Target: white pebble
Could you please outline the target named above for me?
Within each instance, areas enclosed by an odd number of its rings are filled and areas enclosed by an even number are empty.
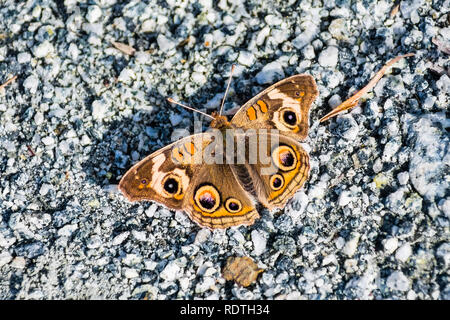
[[[444,213],[447,218],[450,218],[450,199],[442,199],[439,203],[438,205],[440,210]]]
[[[300,216],[301,217],[309,202],[309,197],[305,194],[304,190],[296,193],[292,199],[292,204],[296,204],[294,209],[294,205],[290,207],[293,209],[289,209],[288,208],[287,213],[291,218],[293,223],[296,224],[301,221],[300,220]]]
[[[347,205],[352,201],[351,192],[349,191],[342,191],[339,197],[338,201],[338,205],[342,207],[346,206]]]
[[[128,254],[126,254],[122,261],[125,265],[130,266],[136,265],[141,263],[142,261],[142,256],[136,254],[130,253]]]
[[[145,52],[139,51],[135,53],[135,59],[137,63],[142,64],[147,64],[151,62],[151,58],[150,54],[149,54]]]
[[[315,58],[315,53],[314,48],[313,46],[309,44],[304,47],[302,51],[303,54],[305,59],[311,60]]]
[[[206,83],[207,79],[204,75],[203,73],[197,72],[193,72],[191,77],[193,82],[198,84],[202,84]]]
[[[316,25],[312,22],[308,22],[305,26],[305,28],[303,32],[299,34],[296,38],[293,39],[292,44],[293,44],[295,48],[300,49],[309,44],[316,36],[319,32],[320,30],[317,25]]]
[[[417,299],[417,295],[413,290],[409,290],[407,294],[407,297],[405,297],[409,300],[415,300]]]
[[[14,141],[6,140],[3,143],[3,148],[5,148],[8,153],[14,153],[16,150],[16,145]]]
[[[271,29],[267,26],[260,31],[259,32],[256,38],[256,42],[257,46],[261,46],[264,43],[265,39],[269,36]]]
[[[254,56],[251,52],[245,51],[241,51],[239,54],[238,60],[237,60],[239,64],[249,67],[253,65],[255,61],[255,57]]]
[[[95,100],[92,104],[92,115],[94,119],[98,119],[100,120],[104,118],[107,112],[107,105],[101,100]]]
[[[43,58],[45,57],[54,51],[53,45],[48,41],[45,41],[39,45],[35,47],[33,52],[36,58]]]
[[[11,264],[12,267],[19,269],[24,269],[26,265],[26,262],[24,257],[18,256],[14,258]]]
[[[331,264],[337,264],[337,260],[335,255],[334,254],[330,254],[324,257],[322,262],[322,266],[325,266]]]
[[[386,286],[392,290],[404,291],[408,291],[410,287],[410,280],[400,271],[395,271],[387,278],[386,282]]]
[[[11,254],[7,251],[5,250],[0,253],[0,267],[9,263],[12,259],[12,258]]]
[[[43,113],[41,112],[37,112],[34,117],[34,121],[37,126],[41,125],[43,123],[44,119]]]
[[[172,281],[176,280],[181,269],[174,261],[170,261],[172,262],[169,262],[160,274],[160,277],[163,279],[167,281]]]
[[[450,93],[450,78],[445,74],[440,77],[440,78],[436,83],[437,88],[443,92],[448,93],[446,94]]]
[[[309,189],[308,198],[311,199],[321,199],[324,197],[327,190],[327,185],[325,181],[319,181],[318,183],[314,185]]]
[[[41,141],[45,144],[43,145],[50,146],[55,144],[55,140],[54,138],[50,136],[47,136],[41,139]]]
[[[425,100],[422,106],[424,110],[430,110],[433,106],[435,103],[437,99],[437,97],[433,96],[428,96]]]
[[[351,239],[346,242],[343,249],[342,248],[343,253],[349,257],[352,257],[356,252],[358,246],[359,238],[359,234],[356,235],[351,238]]]
[[[33,94],[36,93],[40,81],[39,80],[35,75],[30,75],[30,76],[26,78],[23,84],[24,88],[28,89],[32,95]]]
[[[18,54],[17,59],[18,63],[23,64],[23,63],[27,63],[31,61],[31,55],[27,52],[23,52]]]
[[[124,268],[124,276],[129,279],[134,278],[135,278],[139,277],[139,273],[136,269],[130,268]]]
[[[211,231],[207,229],[201,229],[197,234],[194,241],[195,244],[200,244],[204,242],[210,237],[211,233]]]
[[[70,237],[74,231],[78,228],[77,224],[70,224],[66,225],[57,231],[59,237],[60,236]]]
[[[262,254],[265,251],[267,242],[265,238],[259,231],[255,230],[254,229],[251,233],[252,240],[254,247],[253,255],[254,254],[258,256]]]
[[[337,249],[342,249],[344,247],[345,243],[345,239],[342,237],[340,237],[335,240],[335,244]]]
[[[383,162],[388,162],[396,153],[397,155],[399,148],[400,150],[401,145],[398,141],[394,140],[387,142],[384,148],[384,149],[382,157]]]
[[[397,250],[395,254],[395,258],[400,261],[402,262],[406,262],[411,255],[412,253],[412,249],[410,244],[409,243],[405,243],[399,248]]]
[[[68,50],[68,55],[71,59],[76,60],[77,60],[79,55],[80,51],[75,43],[70,43]]]
[[[338,94],[334,94],[333,97],[332,95],[328,101],[328,105],[333,109],[342,103],[342,101],[339,95]]]
[[[90,249],[96,249],[102,246],[102,237],[98,235],[92,235],[88,241],[86,246]]]
[[[136,80],[136,75],[135,73],[132,69],[128,68],[124,68],[121,72],[118,78],[118,81],[128,84],[130,84],[135,78]]]
[[[393,237],[391,238],[390,238],[383,240],[383,245],[385,250],[387,254],[391,254],[397,249],[398,245],[398,239],[394,237]]]
[[[62,142],[61,140],[58,146],[59,151],[63,154],[63,155],[68,154],[71,149],[69,142],[67,140],[63,140]]]
[[[41,187],[39,192],[41,196],[45,196],[51,189],[53,189],[52,185],[44,183]]]
[[[102,13],[101,9],[98,6],[94,5],[93,6],[89,6],[86,18],[88,22],[93,23],[97,21],[101,17]]]
[[[398,179],[400,185],[406,185],[408,183],[409,179],[409,174],[406,170],[405,172],[402,172],[397,175],[397,179]]]
[[[358,269],[358,264],[356,259],[346,259],[344,263],[344,266],[346,273],[355,273]]]
[[[146,241],[147,238],[146,233],[145,231],[141,231],[133,230],[132,233],[133,236],[136,240],[141,241]]]
[[[154,32],[154,31],[156,27],[156,21],[151,19],[148,19],[144,21],[141,26],[141,32],[146,33],[150,32]]]
[[[268,14],[264,19],[267,24],[267,25],[274,26],[280,25],[282,22],[282,21],[281,17],[274,15]]]
[[[119,245],[128,237],[130,233],[129,231],[126,231],[116,236],[112,241],[112,245]]]
[[[168,51],[169,51],[174,48],[175,48],[176,44],[176,42],[168,38],[161,34],[157,36],[157,42],[160,49],[165,52]]]
[[[191,282],[188,277],[184,277],[179,279],[179,283],[182,291],[187,291]]]
[[[159,207],[155,204],[153,204],[145,211],[145,215],[150,218],[152,218],[153,217],[155,213],[158,208]]]
[[[337,65],[338,59],[338,48],[334,46],[330,46],[323,50],[320,54],[318,60],[319,64],[324,67],[334,67]]]
[[[1,47],[0,48],[0,62],[5,60],[6,59],[7,51],[7,47],[5,46]]]
[[[261,71],[256,75],[256,81],[260,84],[266,84],[275,82],[275,81],[286,77],[283,69],[280,63],[276,61],[275,61],[265,65]]]

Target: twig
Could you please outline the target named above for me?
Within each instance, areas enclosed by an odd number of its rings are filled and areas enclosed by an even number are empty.
[[[0,90],[4,88],[8,85],[13,82],[17,79],[18,75],[15,75],[4,83],[0,85]]]
[[[117,49],[123,53],[127,55],[133,56],[135,53],[136,51],[137,50],[132,47],[126,44],[118,42],[112,41],[111,40],[111,44]]]
[[[360,90],[355,94],[351,97],[342,103],[318,121],[323,122],[341,113],[346,110],[350,109],[354,107],[358,104],[360,98],[374,87],[377,83],[383,76],[386,73],[387,69],[398,61],[406,57],[414,56],[413,52],[408,54],[402,55],[388,61],[376,74],[365,87]]]
[[[401,0],[400,2],[400,0],[396,0],[394,3],[392,8],[390,12],[390,18],[392,18],[397,14],[399,10]]]

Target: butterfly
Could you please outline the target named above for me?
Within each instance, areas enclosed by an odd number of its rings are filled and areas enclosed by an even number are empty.
[[[309,108],[318,95],[317,85],[313,77],[306,74],[298,74],[282,80],[266,89],[245,103],[230,121],[222,113],[213,112],[210,128],[216,129],[216,134],[206,132],[186,137],[155,152],[134,165],[120,180],[119,189],[129,201],[153,200],[171,209],[185,211],[191,219],[200,225],[211,229],[252,224],[260,216],[256,207],[260,204],[270,210],[284,206],[308,178],[310,166],[308,154],[299,142],[307,137],[309,125]],[[262,151],[265,162],[259,158],[249,161],[258,150],[252,151],[255,145],[267,147]],[[235,147],[231,157],[224,151],[231,146]],[[208,151],[214,161],[209,161],[205,155]],[[221,134],[224,138],[227,132],[228,138],[218,143]],[[242,161],[232,161],[241,154]]]
[[[279,81],[261,92],[244,104],[230,120],[222,114],[224,96],[219,113],[215,112],[209,115],[179,103],[183,107],[199,112],[211,118],[210,130],[183,138],[157,151],[143,159],[126,172],[119,183],[119,189],[129,201],[149,200],[157,202],[173,210],[183,210],[200,226],[212,229],[253,224],[259,217],[258,207],[262,206],[270,210],[283,207],[303,185],[308,178],[310,169],[309,156],[300,143],[308,136],[309,122],[309,109],[319,93],[314,77],[307,74],[298,74]],[[371,89],[386,71],[387,68],[398,60],[413,54],[407,54],[391,60],[378,72],[368,85],[359,91],[321,119],[321,122],[355,106],[362,95]],[[225,95],[228,91],[232,75],[232,71]]]

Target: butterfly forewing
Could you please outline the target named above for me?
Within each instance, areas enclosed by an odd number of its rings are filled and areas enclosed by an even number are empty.
[[[307,137],[309,125],[309,110],[312,103],[316,98],[318,94],[317,86],[313,77],[306,74],[300,74],[282,80],[263,91],[243,105],[240,110],[236,113],[231,122],[237,127],[258,129],[256,128],[277,129],[284,134],[292,137],[297,140],[302,140]]]

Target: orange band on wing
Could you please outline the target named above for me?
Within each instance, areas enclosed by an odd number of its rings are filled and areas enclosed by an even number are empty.
[[[195,146],[193,142],[186,142],[185,145],[184,144],[186,150],[189,154],[194,155],[196,151],[196,150]]]
[[[173,160],[174,159],[178,161],[178,162],[182,162],[184,157],[183,158],[183,154],[180,152],[179,148],[173,148],[172,153]]]
[[[266,113],[268,109],[267,110],[267,106],[265,102],[261,100],[258,100],[257,103],[260,107],[261,112]]]
[[[252,105],[247,111],[247,113],[249,120],[255,120],[256,118],[256,111],[254,107]]]

